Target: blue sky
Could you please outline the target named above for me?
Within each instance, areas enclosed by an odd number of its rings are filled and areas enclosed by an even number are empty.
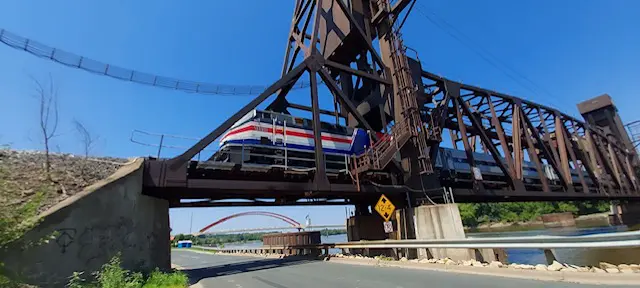
[[[639,119],[637,78],[640,73],[640,20],[637,16],[640,6],[638,1],[571,0],[563,1],[467,1],[419,0],[418,9],[410,17],[403,30],[405,44],[418,51],[424,69],[449,78],[525,98],[555,107],[577,117],[576,103],[604,93],[612,95],[625,122]],[[210,0],[188,1],[91,1],[68,0],[58,1],[3,1],[0,11],[0,28],[51,46],[104,62],[145,72],[185,79],[224,84],[268,84],[278,78],[294,1],[265,1],[253,0],[231,1]],[[199,95],[134,84],[92,74],[60,65],[5,46],[0,47],[0,143],[9,143],[16,149],[41,149],[37,131],[37,107],[28,75],[43,79],[51,72],[60,90],[60,136],[53,141],[64,152],[81,153],[81,147],[73,131],[72,120],[77,118],[102,139],[95,150],[95,154],[123,157],[154,155],[153,149],[131,143],[129,137],[133,129],[197,137],[203,136],[249,101],[249,96],[221,96]],[[191,212],[194,216],[193,231],[231,213],[253,210],[268,210],[285,214],[302,222],[308,213],[316,224],[344,224],[345,207],[278,207],[274,208],[232,208],[176,209],[171,211],[171,224],[176,232],[188,232]],[[465,35],[464,39],[497,57],[492,63],[505,63],[536,84],[532,89],[526,80],[519,79],[520,84],[480,57],[473,51],[427,20],[422,13],[443,19]],[[279,221],[255,216],[236,219],[225,224],[219,229],[280,226]],[[167,151],[166,157],[178,151]]]

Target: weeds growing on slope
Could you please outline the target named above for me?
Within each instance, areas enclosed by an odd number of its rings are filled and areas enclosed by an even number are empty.
[[[188,286],[188,279],[186,275],[180,272],[164,273],[157,270],[153,272],[145,279],[141,273],[134,273],[122,268],[119,256],[115,256],[107,263],[103,265],[101,270],[95,273],[95,281],[89,282],[82,278],[82,273],[75,273],[71,276],[67,287],[72,288],[183,288]]]

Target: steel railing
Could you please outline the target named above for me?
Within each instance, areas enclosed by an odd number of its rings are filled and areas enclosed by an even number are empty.
[[[419,240],[393,240],[363,241],[339,243],[334,244],[333,247],[343,249],[386,248],[464,248],[473,249],[496,248],[548,249],[565,248],[625,248],[640,247],[640,231],[633,231],[631,232],[623,232],[577,236],[539,236],[517,237],[481,238],[445,239]]]
[[[483,238],[445,239],[417,240],[390,240],[360,241],[337,243],[326,243],[315,245],[319,249],[328,248],[347,249],[401,249],[405,248],[412,249],[487,249],[491,248],[506,249],[542,249],[579,248],[631,248],[640,247],[640,231],[633,231],[631,232],[622,232],[576,236],[537,236],[517,237]],[[265,246],[258,248],[234,249],[224,249],[212,247],[200,247],[200,248],[219,251],[258,250],[271,249],[275,249],[273,247]],[[304,248],[307,249],[312,245],[305,245]],[[291,246],[286,248],[295,248],[295,246]]]

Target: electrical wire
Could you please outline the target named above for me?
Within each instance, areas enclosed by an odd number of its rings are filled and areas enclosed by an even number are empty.
[[[564,106],[554,102],[557,99],[562,99],[556,96],[540,85],[536,83],[522,73],[519,72],[514,68],[481,46],[476,44],[476,41],[473,40],[443,18],[432,12],[429,12],[430,16],[425,11],[429,11],[423,4],[418,3],[419,6],[416,6],[416,10],[424,17],[435,26],[466,47],[476,54],[486,62],[503,73],[512,80],[519,85],[537,95],[541,97],[540,92],[541,91],[551,97],[547,99],[553,102],[554,106]],[[514,76],[516,76],[529,83],[528,85]]]

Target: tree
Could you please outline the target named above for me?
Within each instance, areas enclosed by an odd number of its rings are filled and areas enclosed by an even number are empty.
[[[90,152],[94,147],[96,143],[99,138],[99,136],[92,135],[88,130],[80,121],[76,120],[73,121],[77,133],[83,145],[83,150],[85,158],[88,158]]]
[[[54,84],[54,82],[51,75],[49,75],[49,81],[48,85],[45,85],[33,77],[31,77],[35,87],[35,97],[38,99],[39,103],[40,128],[42,135],[45,148],[45,169],[47,180],[51,181],[51,176],[50,145],[51,139],[55,137],[58,124],[58,91]]]

